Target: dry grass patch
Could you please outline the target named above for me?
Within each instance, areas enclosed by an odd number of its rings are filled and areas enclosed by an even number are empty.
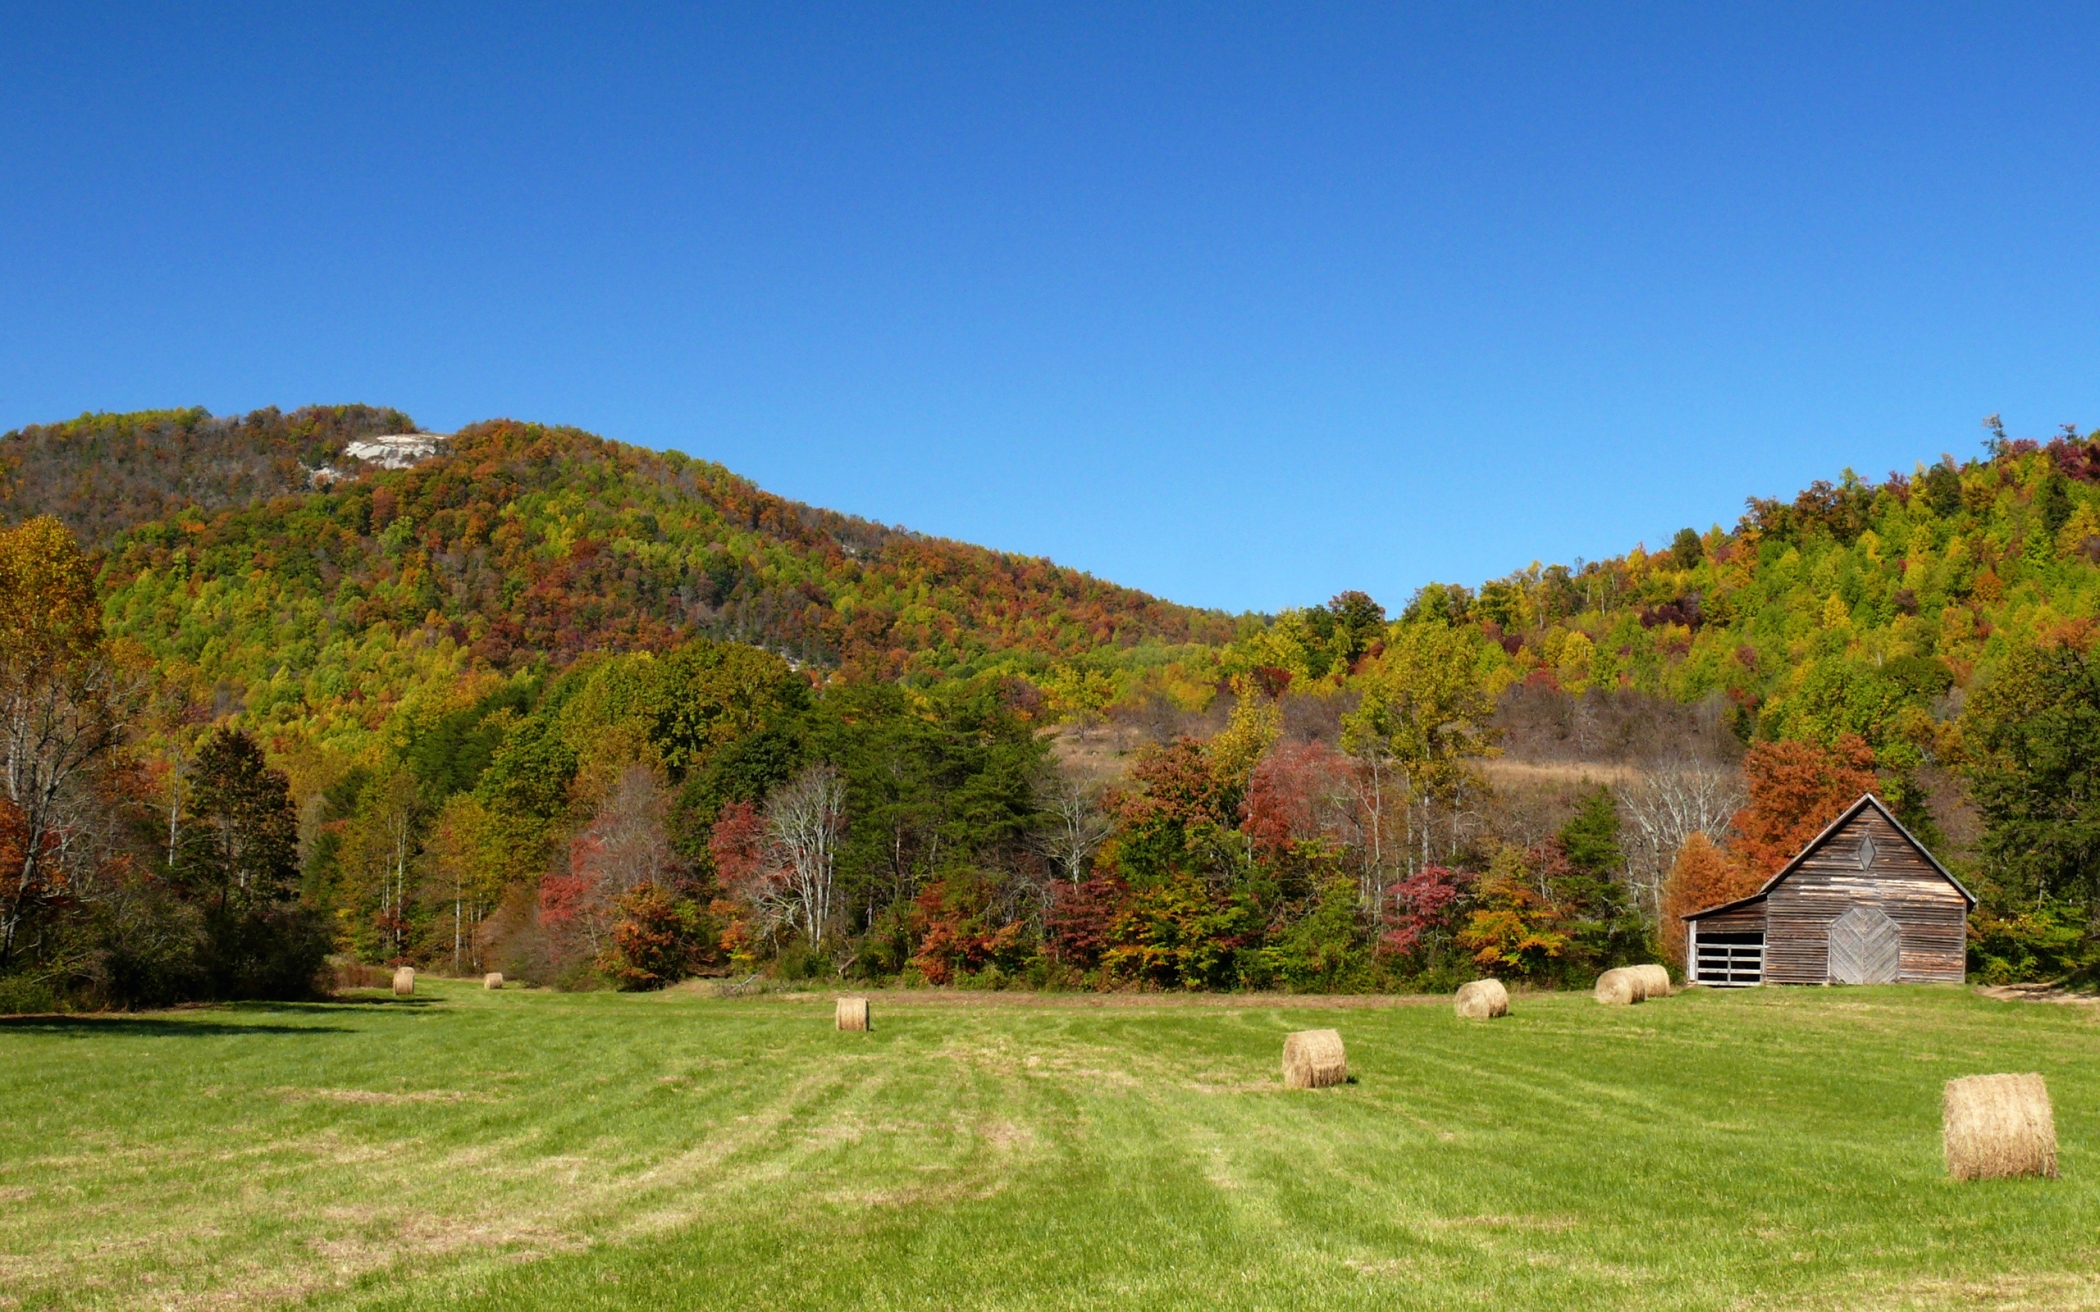
[[[350,1104],[385,1105],[441,1104],[469,1102],[493,1103],[499,1099],[487,1092],[439,1089],[391,1092],[365,1089],[280,1087],[269,1091],[275,1096],[291,1101],[321,1101]]]

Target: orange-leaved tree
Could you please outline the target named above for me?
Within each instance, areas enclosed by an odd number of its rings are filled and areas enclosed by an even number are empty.
[[[1475,885],[1474,904],[1465,926],[1456,935],[1457,944],[1473,952],[1476,964],[1486,972],[1526,976],[1540,974],[1561,957],[1572,937],[1565,929],[1562,910],[1532,886],[1532,873],[1521,849],[1505,845],[1491,858],[1490,869]]]
[[[1693,832],[1679,850],[1664,889],[1662,933],[1665,951],[1672,964],[1684,965],[1686,937],[1683,915],[1751,895],[1762,885],[1762,877],[1743,858],[1714,844],[1703,832]]]
[[[1744,756],[1743,769],[1751,803],[1736,815],[1734,826],[1739,838],[1731,847],[1760,878],[1774,874],[1849,805],[1877,786],[1872,750],[1860,736],[1847,733],[1827,748],[1809,742],[1785,741],[1756,744]]]

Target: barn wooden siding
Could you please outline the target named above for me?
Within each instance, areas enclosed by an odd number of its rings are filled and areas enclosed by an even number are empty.
[[[1962,982],[1966,963],[1966,899],[1875,806],[1864,806],[1830,834],[1764,896],[1765,980],[1769,983],[1821,984],[1828,979],[1828,934],[1831,924],[1853,906],[1877,907],[1898,925],[1901,934],[1900,979],[1905,982]],[[1701,933],[1718,932],[1719,916],[1700,922]],[[1862,840],[1872,840],[1870,865],[1862,867]]]
[[[1746,905],[1697,917],[1698,934],[1704,938],[1719,934],[1754,933],[1766,931],[1766,910],[1764,898]]]

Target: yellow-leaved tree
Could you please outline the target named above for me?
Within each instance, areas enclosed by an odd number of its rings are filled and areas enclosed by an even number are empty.
[[[1367,663],[1361,677],[1362,695],[1358,707],[1343,719],[1343,746],[1358,762],[1359,809],[1365,828],[1365,891],[1368,898],[1401,866],[1411,875],[1455,848],[1470,808],[1486,795],[1486,786],[1473,762],[1494,752],[1493,703],[1482,669],[1482,639],[1476,629],[1451,627],[1433,621],[1397,625],[1382,654]]]
[[[72,836],[86,825],[90,799],[83,795],[86,773],[119,744],[130,702],[130,681],[104,639],[94,573],[69,531],[56,518],[42,516],[0,531],[0,773],[0,971],[11,965],[27,930],[47,903],[64,892]]]

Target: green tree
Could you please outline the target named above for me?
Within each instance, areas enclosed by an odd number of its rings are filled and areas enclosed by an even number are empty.
[[[1330,640],[1335,655],[1345,667],[1353,664],[1383,638],[1386,627],[1386,609],[1363,591],[1351,590],[1338,594],[1329,601],[1327,609],[1332,616],[1334,632]]]
[[[2066,480],[2059,474],[2053,471],[2047,475],[2035,500],[2043,531],[2050,543],[2071,517],[2073,508],[2066,486]]]
[[[1962,501],[1962,489],[1960,476],[1950,457],[1943,457],[1942,461],[1935,464],[1921,474],[1916,481],[1920,497],[1931,512],[1941,518],[1950,518],[1960,512]]]
[[[809,684],[777,655],[745,644],[695,640],[656,661],[649,736],[675,783],[693,768],[705,765],[713,753],[729,744],[799,716],[809,704]]]
[[[1611,789],[1601,785],[1581,793],[1575,813],[1559,830],[1559,840],[1569,867],[1588,878],[1598,880],[1614,880],[1623,869],[1624,859],[1620,844],[1621,819]]]
[[[1970,701],[1962,721],[1970,759],[1966,769],[1985,827],[1980,847],[1987,873],[2010,907],[2066,899],[2092,910],[2100,901],[2100,663],[2090,650],[2065,643],[2028,645],[2014,652],[1991,680]]]
[[[1564,911],[1577,955],[1584,964],[1607,965],[1623,964],[1651,956],[1652,939],[1649,926],[1632,899],[1626,877],[1626,861],[1620,844],[1621,818],[1611,789],[1599,786],[1581,793],[1575,813],[1556,834],[1557,862],[1553,862],[1546,892]]]
[[[330,943],[319,916],[297,902],[297,815],[283,774],[269,767],[254,740],[246,732],[221,727],[198,750],[188,813],[178,844],[177,882],[203,907],[202,994],[216,997],[299,998],[312,993]]]
[[[268,766],[258,745],[246,731],[221,727],[198,752],[191,787],[190,807],[179,844],[178,876],[185,886],[218,913],[240,915],[262,912],[290,899],[296,890],[298,822],[285,776]]]
[[[422,793],[413,773],[398,764],[390,764],[363,788],[337,857],[348,884],[337,913],[345,917],[350,938],[361,950],[388,961],[404,961],[410,956],[412,934],[424,910],[411,901],[417,890],[410,878],[422,848],[424,812]]]
[[[806,757],[835,764],[846,789],[850,823],[839,851],[840,910],[849,923],[866,926],[885,905],[911,901],[923,881],[950,872],[983,865],[1008,869],[1022,860],[1039,823],[1037,784],[1045,767],[1049,745],[1006,704],[999,682],[988,679],[953,683],[922,691],[891,684],[849,684],[825,690],[808,722]]]

